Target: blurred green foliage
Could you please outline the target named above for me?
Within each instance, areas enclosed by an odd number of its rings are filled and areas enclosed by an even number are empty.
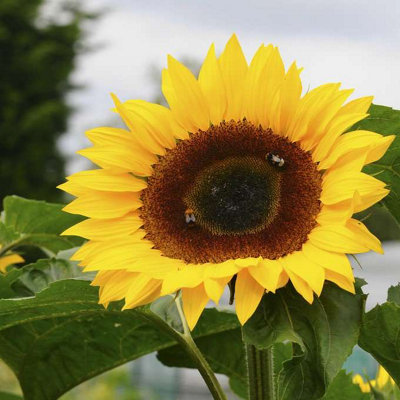
[[[0,199],[9,194],[17,194],[32,198],[51,200],[59,200],[62,194],[54,187],[61,182],[65,175],[63,158],[56,146],[57,139],[66,129],[71,110],[66,101],[66,96],[72,88],[70,77],[73,70],[82,36],[82,22],[91,16],[83,12],[80,6],[71,1],[58,1],[57,6],[60,11],[47,16],[42,13],[45,0],[0,0],[0,141]]]
[[[61,397],[62,400],[78,400],[85,399],[108,400],[112,399],[125,400],[134,400],[144,398],[138,394],[133,388],[131,364],[125,364],[80,385]],[[21,395],[21,391],[17,379],[7,365],[0,360],[0,388],[8,392]]]
[[[78,400],[85,399],[108,400],[112,399],[125,400],[138,400],[143,398],[139,393],[132,388],[132,374],[129,364],[125,364],[113,370],[99,376],[75,388],[60,398],[62,400]]]

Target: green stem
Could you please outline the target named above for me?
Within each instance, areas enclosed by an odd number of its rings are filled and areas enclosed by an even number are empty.
[[[253,345],[245,344],[246,351],[248,372],[249,396],[249,400],[275,400],[274,374],[273,367],[273,346],[265,350],[259,350]]]
[[[183,328],[183,333],[179,332],[171,327],[169,324],[152,312],[139,313],[142,317],[157,325],[160,329],[166,333],[179,343],[192,360],[199,371],[212,395],[214,400],[227,400],[227,398],[207,361],[206,360],[198,348],[193,339],[181,306],[181,301],[178,296],[175,300],[182,324]]]
[[[177,297],[176,302],[177,308],[182,322],[184,333],[180,335],[182,339],[181,344],[185,349],[188,354],[192,359],[203,378],[209,390],[212,395],[214,400],[228,400],[220,385],[214,373],[208,363],[199,349],[195,343],[191,335],[182,307],[181,302],[179,297]]]

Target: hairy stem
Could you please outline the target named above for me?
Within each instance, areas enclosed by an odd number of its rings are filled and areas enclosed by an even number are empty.
[[[249,395],[249,400],[275,400],[274,374],[273,367],[273,346],[265,350],[258,350],[254,345],[245,344],[246,349],[248,373]]]
[[[178,296],[175,301],[176,301],[177,308],[182,322],[184,333],[180,334],[181,338],[180,344],[182,345],[196,366],[203,378],[209,390],[212,395],[214,400],[228,400],[220,385],[214,373],[208,363],[199,349],[195,343],[191,335],[181,304],[181,300]]]

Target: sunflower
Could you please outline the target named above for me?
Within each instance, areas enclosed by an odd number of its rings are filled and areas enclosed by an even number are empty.
[[[63,210],[90,217],[63,233],[89,239],[74,256],[87,271],[99,271],[92,285],[100,286],[100,302],[106,306],[109,302],[124,299],[126,309],[149,303],[161,296],[181,290],[184,310],[189,326],[193,328],[209,300],[218,302],[227,284],[235,289],[236,312],[242,325],[252,315],[265,292],[273,292],[290,282],[309,304],[321,293],[325,279],[350,292],[354,292],[354,276],[346,253],[359,253],[371,250],[382,253],[381,243],[352,214],[368,208],[388,194],[385,183],[360,171],[363,166],[378,159],[384,154],[394,137],[361,130],[343,133],[366,116],[373,97],[361,98],[345,103],[354,90],[342,90],[339,83],[324,84],[303,95],[299,69],[294,62],[286,72],[278,49],[271,45],[260,47],[248,66],[237,38],[233,35],[220,56],[216,56],[213,44],[210,48],[197,78],[173,57],[168,56],[168,68],[162,72],[162,90],[170,108],[140,100],[131,100],[121,103],[114,95],[115,109],[129,129],[101,127],[86,132],[94,146],[79,152],[101,168],[71,175],[60,187],[77,197]]]
[[[11,265],[21,263],[25,261],[19,254],[8,252],[0,257],[0,273],[6,273],[7,267]],[[0,244],[0,251],[2,247]]]
[[[370,393],[372,388],[380,389],[384,389],[388,384],[392,387],[394,387],[395,383],[393,379],[383,367],[379,366],[376,378],[372,380],[365,382],[361,375],[357,374],[353,376],[353,383],[358,385],[363,393]]]

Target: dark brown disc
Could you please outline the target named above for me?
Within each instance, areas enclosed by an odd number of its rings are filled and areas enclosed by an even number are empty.
[[[146,236],[165,256],[184,260],[189,263],[221,262],[230,259],[262,256],[269,259],[275,259],[300,249],[308,234],[316,224],[315,219],[320,210],[321,177],[310,154],[285,138],[244,121],[230,121],[194,134],[188,140],[180,141],[174,149],[168,151],[154,167],[154,173],[148,180],[148,186],[142,193],[143,205],[141,211]],[[284,161],[283,165],[271,161],[267,154],[274,154]],[[194,219],[188,223],[187,210]]]

